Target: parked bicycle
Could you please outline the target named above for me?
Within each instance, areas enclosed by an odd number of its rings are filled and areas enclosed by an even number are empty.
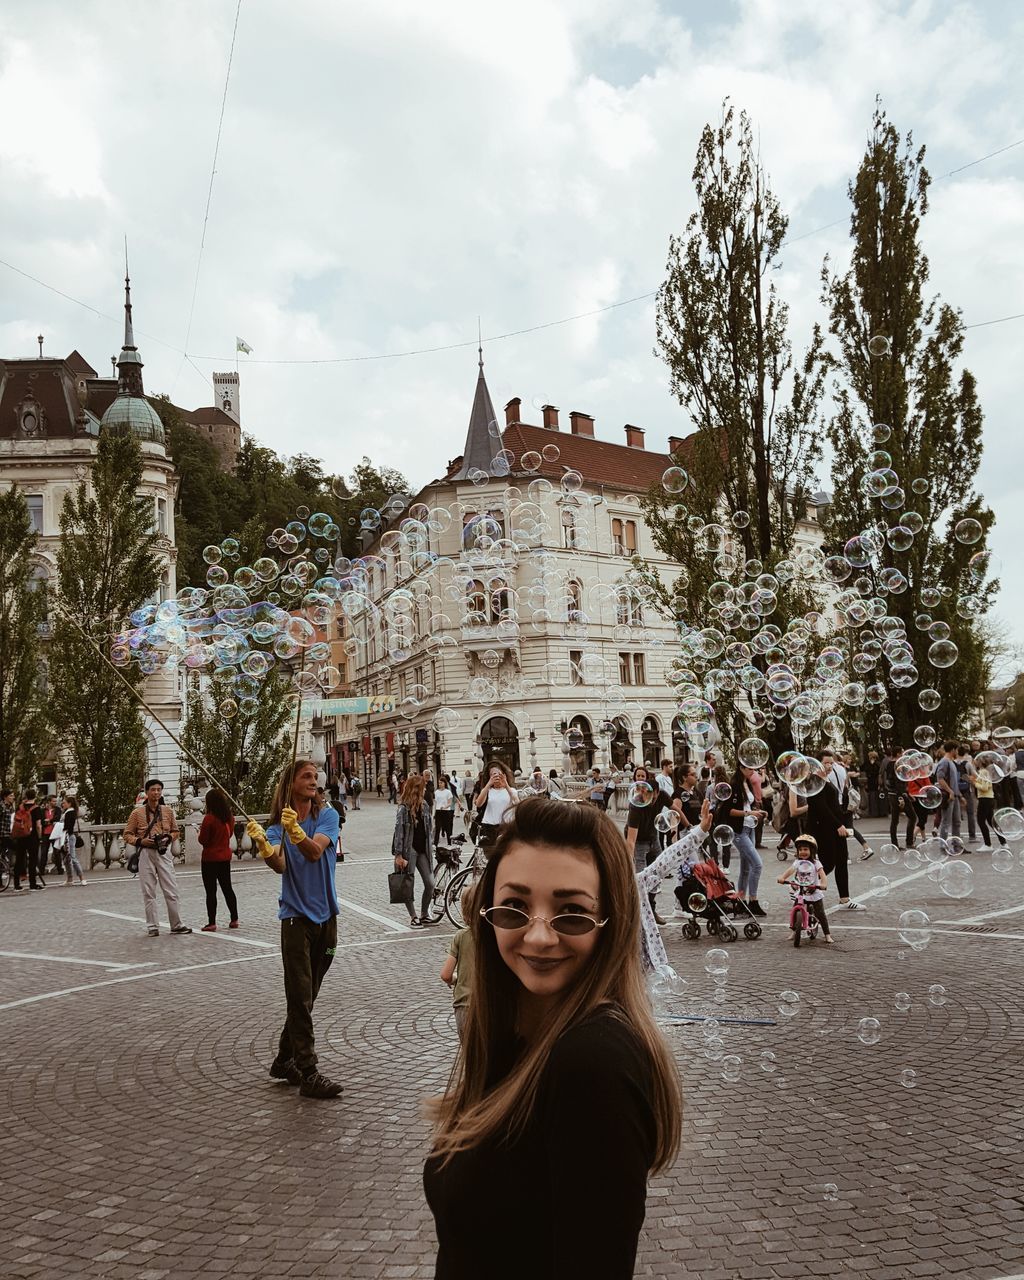
[[[11,868],[9,856],[6,851],[0,851],[0,892],[5,891],[9,886],[11,879]]]

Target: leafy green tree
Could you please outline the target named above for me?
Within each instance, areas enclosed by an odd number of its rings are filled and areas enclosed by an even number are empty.
[[[187,698],[187,720],[181,739],[191,753],[206,766],[209,772],[248,813],[263,812],[269,805],[276,779],[291,757],[291,733],[295,704],[289,694],[292,684],[286,675],[274,668],[262,681],[253,714],[239,714],[230,676],[215,675],[207,681],[192,683]],[[194,768],[183,760],[183,768]]]
[[[134,801],[146,763],[146,746],[139,704],[93,647],[109,653],[109,638],[153,592],[160,566],[153,553],[152,504],[137,497],[143,472],[140,448],[134,436],[101,432],[88,483],[83,481],[65,499],[60,518],[61,540],[57,558],[57,607],[50,656],[50,684],[60,694],[49,700],[49,709],[79,789],[93,819],[100,823],[120,820]],[[136,688],[142,678],[136,666],[123,668],[120,674]]]
[[[930,179],[924,164],[924,148],[914,149],[910,135],[904,141],[879,106],[860,169],[850,186],[852,251],[850,269],[837,276],[826,261],[822,277],[835,349],[828,362],[833,373],[836,411],[831,420],[833,498],[824,522],[831,550],[852,566],[846,588],[853,618],[849,633],[850,656],[878,692],[869,720],[891,714],[893,741],[909,746],[916,726],[930,725],[942,734],[955,734],[971,724],[986,682],[985,637],[980,625],[997,585],[988,578],[987,534],[994,518],[974,487],[982,450],[982,413],[973,374],[961,365],[965,330],[959,311],[926,293],[930,265],[919,241]],[[937,666],[935,645],[947,633],[960,655],[952,666]],[[858,600],[879,600],[882,620],[860,627]],[[904,631],[911,654],[896,648],[893,661],[877,650],[894,639],[894,629]],[[937,712],[921,706],[922,687],[936,690],[942,699]]]
[[[0,493],[0,783],[17,789],[29,783],[46,733],[39,682],[40,662],[39,626],[46,618],[45,588],[33,580],[32,558],[37,541],[24,495],[16,486]]]
[[[806,355],[795,362],[788,332],[788,309],[772,279],[788,224],[757,155],[750,119],[726,103],[720,125],[703,129],[692,176],[698,205],[682,235],[670,237],[666,278],[659,291],[657,307],[657,350],[669,369],[671,389],[696,427],[675,455],[676,468],[651,490],[642,504],[657,547],[684,568],[669,591],[648,575],[648,587],[684,628],[684,668],[703,678],[705,695],[714,697],[720,728],[728,735],[735,708],[749,703],[734,680],[713,664],[724,648],[716,642],[686,647],[686,629],[735,630],[734,616],[743,614],[786,631],[792,621],[798,627],[810,602],[807,581],[816,565],[793,559],[799,522],[805,518],[821,441],[816,422],[825,381],[821,366],[822,334],[815,326]],[[755,579],[767,572],[775,584],[768,594],[756,597]],[[747,673],[744,688],[756,693],[759,680]],[[742,717],[734,724],[737,734],[750,731]],[[727,583],[729,598],[713,587]],[[754,666],[765,667],[762,653]]]

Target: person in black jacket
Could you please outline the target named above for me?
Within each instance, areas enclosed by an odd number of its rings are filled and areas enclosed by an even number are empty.
[[[824,784],[818,792],[808,797],[807,823],[817,842],[819,859],[824,867],[827,875],[833,873],[841,907],[853,910],[864,910],[861,904],[851,901],[849,894],[848,851],[846,841],[850,834],[844,820],[844,800],[827,770],[822,769]]]
[[[642,976],[639,946],[640,901],[631,860],[614,822],[596,807],[533,797],[518,805],[501,831],[479,886],[471,923],[476,961],[462,1046],[445,1095],[436,1103],[434,1145],[423,1172],[426,1195],[436,1223],[439,1247],[435,1275],[441,1280],[567,1280],[576,1276],[604,1280],[628,1280],[634,1273],[639,1232],[644,1219],[648,1177],[673,1163],[680,1132],[680,1091],[675,1065],[655,1024]]]

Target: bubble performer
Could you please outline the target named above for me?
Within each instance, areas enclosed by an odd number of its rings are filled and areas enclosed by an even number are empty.
[[[278,916],[281,923],[281,945],[287,1013],[276,1056],[270,1067],[270,1077],[298,1087],[302,1097],[333,1099],[342,1093],[342,1086],[319,1072],[312,1021],[313,1006],[336,951],[338,903],[335,885],[336,852],[340,817],[331,805],[321,807],[317,792],[317,766],[309,760],[296,759],[283,770],[274,795],[270,823],[266,829],[250,818],[246,829],[258,852],[270,868],[282,877]]]

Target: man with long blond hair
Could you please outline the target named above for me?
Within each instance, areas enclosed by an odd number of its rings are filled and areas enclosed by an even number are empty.
[[[282,877],[279,912],[287,1014],[276,1057],[269,1070],[272,1077],[298,1086],[302,1096],[321,1099],[337,1097],[343,1088],[318,1071],[312,1020],[313,1004],[336,952],[338,904],[335,886],[336,852],[340,820],[333,806],[319,804],[316,765],[308,760],[296,760],[283,771],[274,795],[270,823],[266,831],[254,820],[246,828],[261,857]]]

